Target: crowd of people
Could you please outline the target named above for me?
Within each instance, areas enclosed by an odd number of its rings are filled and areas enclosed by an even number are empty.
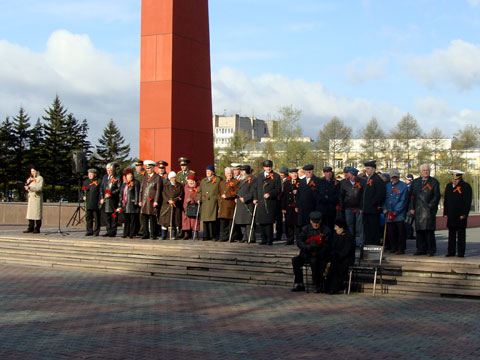
[[[301,268],[305,262],[310,263],[316,288],[334,293],[341,289],[339,279],[354,259],[356,246],[383,244],[386,252],[401,255],[405,253],[407,237],[416,238],[416,255],[433,256],[436,252],[435,229],[440,194],[439,181],[430,175],[430,167],[426,164],[420,166],[420,176],[415,179],[409,173],[402,182],[399,170],[393,169],[388,173],[377,173],[375,161],[366,161],[362,172],[352,166],[343,169],[343,178],[336,178],[331,167],[323,167],[323,177],[316,177],[314,166],[310,164],[299,168],[280,167],[278,174],[273,171],[273,161],[263,161],[263,171],[255,177],[249,165],[233,164],[223,170],[222,176],[217,175],[213,165],[206,166],[204,177],[200,180],[196,172],[189,168],[190,160],[182,156],[179,160],[180,170],[166,172],[166,161],[136,160],[134,168],[128,168],[121,174],[116,173],[114,163],[107,164],[105,176],[99,180],[97,169],[90,169],[81,189],[86,211],[86,236],[99,236],[101,208],[105,218],[106,230],[103,236],[116,237],[120,213],[124,220],[123,237],[149,239],[189,239],[198,237],[202,222],[202,241],[241,242],[256,243],[256,232],[260,233],[259,245],[271,245],[285,235],[287,245],[297,244],[301,253],[292,260],[295,276],[294,292],[304,290]],[[444,200],[444,213],[449,231],[447,256],[464,257],[467,219],[472,199],[472,188],[462,179],[463,171],[452,170],[452,182],[446,185]],[[31,175],[24,186],[30,196],[27,217],[29,224],[26,232],[39,232],[41,224],[41,208],[43,180],[37,170],[32,167]]]

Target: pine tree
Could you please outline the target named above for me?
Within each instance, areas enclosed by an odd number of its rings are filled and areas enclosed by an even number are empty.
[[[16,184],[16,188],[18,192],[20,200],[25,200],[25,193],[23,190],[22,184],[25,178],[25,173],[29,167],[27,155],[29,146],[30,132],[29,130],[30,126],[30,118],[23,108],[24,107],[20,107],[18,115],[13,118],[13,128],[14,142],[13,146],[14,156],[14,163],[17,168],[22,170],[20,171],[16,171],[11,175]]]
[[[120,170],[121,170],[130,164],[131,160],[129,157],[130,149],[130,144],[125,144],[125,140],[120,131],[112,119],[111,119],[105,128],[102,137],[98,140],[99,144],[96,147],[96,158],[100,166],[103,167],[108,163],[113,162],[117,164]]]
[[[56,202],[61,196],[65,194],[65,190],[70,192],[70,187],[76,183],[72,175],[71,138],[72,135],[67,117],[67,110],[63,105],[57,95],[49,108],[45,110],[46,116],[41,117],[45,122],[43,129],[45,138],[42,150],[45,157],[41,167],[49,170],[42,173],[47,185],[46,189],[52,188],[51,198]]]
[[[11,189],[14,182],[14,173],[18,170],[15,164],[15,155],[14,148],[16,139],[15,139],[13,127],[13,123],[11,122],[9,117],[7,117],[0,127],[0,180],[3,186],[3,193],[6,195],[7,190]]]
[[[43,154],[44,135],[43,126],[38,118],[37,121],[29,133],[28,144],[28,150],[26,154],[26,162],[27,166],[37,163],[42,163],[45,158],[45,154]]]

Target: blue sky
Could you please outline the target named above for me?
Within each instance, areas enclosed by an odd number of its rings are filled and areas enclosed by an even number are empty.
[[[447,137],[469,124],[480,125],[480,0],[413,0],[395,1],[373,0],[209,0],[213,104],[214,113],[253,115],[265,119],[276,118],[279,106],[290,105],[303,110],[302,123],[305,134],[315,138],[320,128],[334,116],[340,117],[357,132],[374,116],[389,130],[409,111],[416,119],[426,133],[437,125]],[[16,0],[0,0],[0,117],[15,115],[21,104],[35,120],[58,93],[66,106],[80,119],[87,118],[91,127],[90,136],[95,143],[108,120],[113,117],[131,145],[134,155],[138,148],[140,0]]]

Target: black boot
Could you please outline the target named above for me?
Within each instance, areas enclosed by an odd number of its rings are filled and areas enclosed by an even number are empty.
[[[35,229],[34,227],[33,233],[40,233],[41,224],[41,220],[35,220]]]
[[[182,231],[184,232],[183,240],[185,240],[190,239],[191,235],[190,236],[191,231],[187,230]]]
[[[162,240],[166,240],[167,239],[168,231],[169,230],[166,230],[162,229]]]
[[[172,240],[178,239],[177,238],[177,228],[174,228],[172,232]]]
[[[28,220],[29,222],[27,228],[23,233],[32,233],[34,230],[34,220]]]
[[[156,231],[157,231],[155,221],[155,219],[150,221],[150,239],[154,240],[157,239],[158,239]]]

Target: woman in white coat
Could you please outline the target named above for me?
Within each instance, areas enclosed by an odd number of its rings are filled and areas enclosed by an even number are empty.
[[[39,172],[37,168],[32,167],[30,177],[26,180],[24,188],[28,193],[28,205],[26,218],[29,222],[27,230],[24,231],[24,233],[39,233],[40,231],[42,217],[43,199],[43,178]]]

